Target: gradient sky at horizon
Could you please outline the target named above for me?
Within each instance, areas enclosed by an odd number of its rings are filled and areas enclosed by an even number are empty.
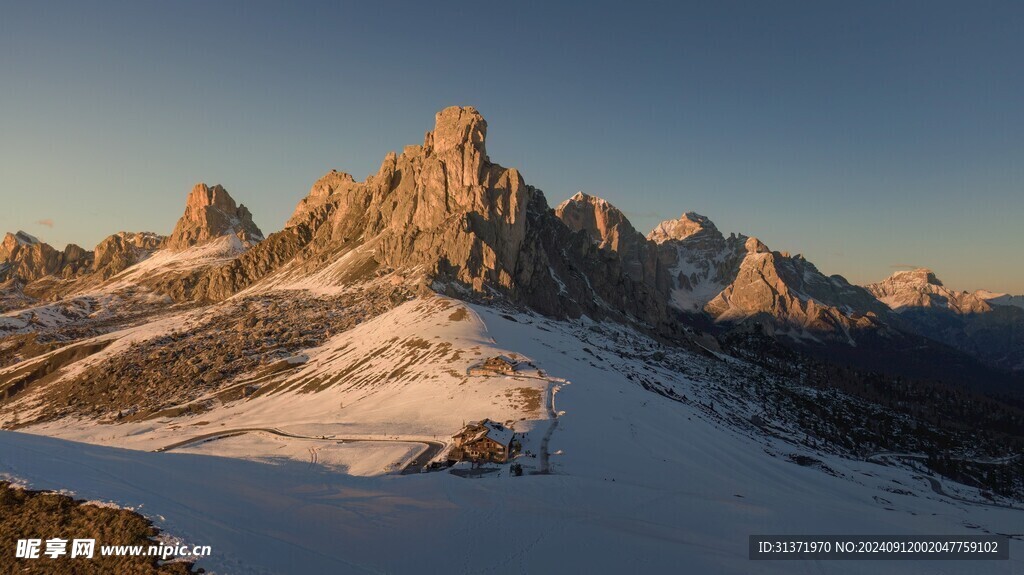
[[[931,267],[949,287],[1024,293],[1024,3],[877,2],[535,3],[149,2],[4,3],[0,19],[0,231],[23,229],[61,248],[70,241],[88,247],[117,230],[171,231],[195,182],[220,183],[250,208],[265,234],[278,230],[315,180],[334,167],[362,178],[376,171],[386,152],[421,142],[437,110],[454,104],[476,106],[489,121],[488,151],[492,160],[521,170],[527,182],[543,189],[552,207],[580,189],[616,203],[645,234],[660,221],[692,210],[711,218],[722,231],[758,236],[773,249],[804,254],[824,272],[865,284],[911,266]]]

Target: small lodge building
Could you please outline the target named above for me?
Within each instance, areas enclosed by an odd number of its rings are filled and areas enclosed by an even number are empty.
[[[453,446],[449,453],[449,459],[457,461],[470,461],[477,462],[488,461],[500,463],[506,463],[519,448],[519,442],[515,440],[515,432],[510,428],[488,419],[477,422],[471,422],[461,431],[453,437]]]
[[[469,369],[469,375],[482,375],[486,376],[499,375],[507,375],[515,372],[519,362],[505,355],[498,355],[488,358],[483,362]]]

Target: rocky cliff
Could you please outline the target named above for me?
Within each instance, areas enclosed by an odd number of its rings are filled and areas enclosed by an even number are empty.
[[[795,330],[794,337],[806,337],[852,343],[856,342],[850,330],[863,330],[883,327],[887,309],[862,288],[852,285],[840,276],[826,276],[805,258],[772,251],[755,238],[748,238],[744,244],[745,254],[731,282],[717,295],[705,305],[704,309],[720,321],[741,321],[759,316],[770,318],[776,328],[789,331]]]
[[[16,280],[24,284],[36,283],[31,290],[39,297],[57,297],[87,289],[94,289],[104,281],[141,262],[157,251],[178,252],[222,238],[237,237],[235,254],[263,239],[262,233],[253,221],[250,211],[243,205],[238,205],[223,187],[197,184],[188,196],[184,213],[177,223],[171,236],[167,237],[148,232],[119,232],[104,239],[91,252],[71,243],[61,252],[26,233],[7,234],[0,244],[0,282]],[[181,295],[188,291],[175,284],[176,278],[187,283],[194,281],[192,268],[184,274],[168,270],[154,269],[151,274],[170,276],[162,278],[160,284],[151,287],[169,288]],[[53,278],[77,281],[56,283],[39,281]],[[175,261],[176,267],[186,267],[179,261]]]
[[[615,252],[621,260],[625,272],[632,278],[666,294],[671,284],[666,268],[659,261],[658,246],[638,232],[620,210],[603,199],[580,192],[558,206],[555,210],[556,215],[573,231],[582,231],[601,249]]]
[[[247,245],[263,240],[263,235],[252,219],[252,215],[244,205],[236,205],[235,201],[221,185],[210,187],[203,183],[198,183],[193,189],[187,199],[185,213],[178,221],[172,234],[167,238],[165,246],[169,250],[180,251],[196,245],[201,245],[224,235],[234,235]]]
[[[217,299],[264,279],[280,281],[336,271],[337,283],[354,280],[353,268],[359,267],[361,276],[395,273],[419,277],[420,286],[473,298],[505,297],[552,316],[624,314],[656,326],[664,320],[664,301],[655,289],[629,275],[617,254],[600,248],[586,233],[573,233],[550,209],[542,192],[526,184],[518,170],[492,163],[486,151],[487,122],[473,107],[450,107],[436,114],[434,129],[426,133],[423,144],[407,146],[401,154],[388,153],[377,173],[360,182],[344,172],[331,171],[314,184],[308,196],[299,203],[287,226],[230,264],[199,278],[194,287],[211,299]],[[347,257],[347,267],[337,264]]]
[[[23,231],[15,233],[7,233],[0,245],[0,281],[14,279],[29,282],[48,276],[55,276],[66,279],[76,277],[87,272],[92,263],[93,253],[71,243],[62,251],[58,250]]]
[[[747,237],[732,235],[726,239],[709,219],[693,212],[688,212],[676,219],[662,222],[648,235],[648,239],[657,245],[660,262],[666,267],[672,283],[671,300],[673,306],[687,313],[700,313],[708,303],[724,290],[736,277],[741,263],[748,251]],[[761,243],[756,241],[751,248]]]
[[[166,242],[167,238],[150,232],[119,232],[104,239],[94,248],[94,255],[93,271],[100,279],[106,279],[141,261]]]

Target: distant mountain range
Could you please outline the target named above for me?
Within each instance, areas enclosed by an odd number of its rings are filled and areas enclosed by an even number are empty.
[[[995,367],[1018,372],[1024,370],[1024,307],[1020,306],[1024,298],[982,291],[969,292],[949,290],[929,269],[897,272],[884,281],[866,286],[876,297],[890,307],[911,330],[923,336],[940,341],[974,356]]]
[[[754,325],[777,338],[827,356],[838,357],[875,368],[890,368],[912,375],[990,378],[991,374],[946,347],[961,351],[999,371],[1016,372],[1024,371],[1024,298],[986,292],[956,292],[946,289],[930,270],[898,271],[890,279],[867,286],[855,286],[839,275],[825,276],[805,257],[772,251],[759,239],[735,234],[725,237],[708,218],[692,212],[659,224],[646,238],[634,229],[622,212],[602,199],[580,193],[560,205],[555,211],[570,229],[587,234],[601,249],[617,253],[631,276],[660,290],[667,288],[668,307],[683,313],[684,320],[716,332],[749,328]],[[913,355],[901,363],[899,354]],[[923,369],[929,363],[937,369]]]

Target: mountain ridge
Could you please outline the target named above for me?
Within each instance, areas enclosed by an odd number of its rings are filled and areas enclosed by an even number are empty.
[[[91,252],[68,246],[72,257],[40,246],[27,234],[5,238],[6,252],[46,253],[2,264],[0,272],[10,279],[19,275],[31,294],[55,297],[136,286],[166,296],[178,304],[222,301],[237,294],[284,289],[315,289],[330,294],[361,283],[398,286],[411,293],[439,293],[472,301],[506,301],[554,317],[614,317],[687,342],[695,328],[721,334],[733,329],[760,329],[798,345],[849,346],[901,338],[904,331],[928,336],[912,317],[888,305],[882,283],[859,287],[838,275],[826,276],[802,256],[772,250],[757,238],[739,234],[723,235],[710,219],[693,211],[660,223],[644,237],[618,207],[581,191],[552,209],[542,191],[526,183],[519,171],[490,161],[486,146],[488,123],[475,108],[455,106],[439,111],[421,143],[385,155],[377,172],[360,181],[344,171],[332,170],[318,179],[298,202],[284,229],[264,237],[246,207],[236,202],[222,185],[195,184],[171,236],[119,233],[108,237]],[[937,298],[953,298],[932,272],[924,271],[919,282]],[[989,311],[997,299],[963,295],[970,309]],[[975,355],[979,350],[948,336],[935,339]],[[897,274],[892,291],[918,276]],[[62,282],[43,282],[47,277],[64,277]]]

